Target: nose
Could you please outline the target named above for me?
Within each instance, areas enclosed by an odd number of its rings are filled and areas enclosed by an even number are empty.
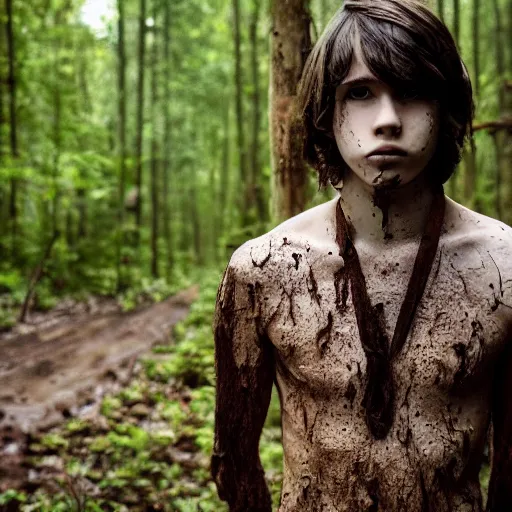
[[[378,106],[378,112],[374,122],[374,132],[376,136],[397,137],[401,134],[402,128],[402,122],[395,101],[391,95],[385,94],[381,96]]]

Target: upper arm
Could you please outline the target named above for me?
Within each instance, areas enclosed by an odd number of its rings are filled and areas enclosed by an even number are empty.
[[[233,258],[225,272],[218,292],[214,324],[217,382],[218,391],[225,392],[227,397],[233,394],[232,384],[236,383],[241,393],[261,391],[265,395],[273,381],[273,353],[272,346],[261,324],[261,291],[262,285],[253,281],[250,271],[243,267],[238,258]],[[251,402],[257,402],[262,398],[259,394],[249,397]]]
[[[259,440],[269,405],[274,375],[273,350],[270,342],[260,327],[260,288],[248,278],[248,273],[232,260],[225,273],[218,293],[214,326],[216,370],[215,452],[212,461],[212,472],[218,487],[220,496],[230,504],[230,510],[255,512],[270,510],[270,499],[259,458]]]
[[[507,356],[499,366],[494,385],[492,416],[493,429],[492,470],[489,488],[487,510],[491,512],[498,512],[512,509],[512,351],[508,350]]]
[[[511,239],[498,253],[499,261],[497,265],[501,271],[499,279],[500,289],[496,291],[496,301],[499,306],[498,311],[508,326],[505,338],[505,347],[496,368],[493,392],[492,417],[493,431],[492,448],[492,471],[489,486],[488,511],[493,512],[512,510],[512,285],[512,235],[509,227],[503,234]]]

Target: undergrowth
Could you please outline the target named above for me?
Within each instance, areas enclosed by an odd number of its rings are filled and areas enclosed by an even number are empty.
[[[130,384],[115,394],[104,397],[97,414],[90,418],[70,418],[66,424],[49,432],[34,437],[29,447],[29,462],[32,474],[28,487],[23,490],[9,490],[0,495],[0,512],[126,512],[130,511],[227,512],[227,506],[218,499],[215,487],[210,477],[209,462],[212,453],[214,418],[214,347],[211,327],[219,275],[202,279],[200,297],[193,305],[187,318],[174,328],[173,342],[154,347],[152,353],[138,361]],[[282,455],[279,402],[274,391],[260,446],[261,458],[273,496],[274,507],[278,506],[282,477]],[[481,471],[482,486],[485,495],[489,477],[489,468],[486,464]]]
[[[97,414],[87,418],[70,418],[65,425],[31,438],[28,457],[32,473],[31,482],[25,490],[9,490],[0,495],[0,510],[28,512],[121,512],[130,511],[225,512],[228,508],[218,498],[210,474],[209,465],[213,444],[214,410],[214,348],[211,328],[219,274],[202,280],[199,300],[194,303],[187,318],[175,327],[172,343],[155,346],[152,353],[138,361],[130,384],[115,394],[105,396]],[[277,507],[282,476],[282,455],[278,396],[273,397],[261,443],[261,457]]]

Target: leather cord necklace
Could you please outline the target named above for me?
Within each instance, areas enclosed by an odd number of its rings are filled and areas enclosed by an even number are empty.
[[[366,412],[366,421],[369,429],[375,439],[384,439],[388,434],[393,422],[395,392],[392,371],[393,360],[399,355],[405,343],[413,321],[416,310],[421,299],[436,255],[445,214],[445,199],[442,185],[435,192],[404,299],[402,303],[391,343],[386,332],[382,305],[373,306],[368,295],[365,279],[357,252],[350,236],[349,226],[339,200],[336,213],[337,233],[336,240],[345,263],[344,272],[345,285],[349,279],[351,292],[361,343],[367,359],[367,382],[363,402]]]

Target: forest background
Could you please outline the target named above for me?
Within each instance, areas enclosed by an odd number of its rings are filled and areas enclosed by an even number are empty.
[[[59,489],[8,490],[0,494],[0,506],[18,506],[25,510],[222,510],[208,476],[207,460],[211,452],[213,415],[213,347],[211,323],[216,287],[233,248],[275,226],[279,221],[332,197],[332,190],[318,190],[315,174],[300,160],[296,138],[282,136],[294,132],[293,104],[296,85],[309,50],[341,3],[331,0],[120,0],[113,2],[94,0],[6,0],[2,1],[0,47],[0,326],[6,330],[36,311],[52,310],[65,296],[84,301],[91,295],[115,297],[126,311],[148,300],[158,301],[196,282],[202,291],[188,318],[175,329],[173,346],[155,347],[169,359],[145,359],[141,370],[121,393],[103,398],[102,413],[109,421],[109,431],[93,435],[82,420],[72,418],[61,430],[38,437],[39,460],[50,453],[65,462]],[[476,108],[473,142],[468,143],[458,171],[445,188],[449,196],[470,208],[512,224],[512,0],[431,0],[431,6],[447,24],[458,44],[473,83]],[[262,456],[276,500],[279,492],[281,460],[278,406],[274,397],[262,443]],[[160,403],[169,426],[165,435],[151,433],[138,422],[122,422],[119,413],[138,398]],[[196,462],[162,461],[158,455],[164,445],[184,438],[190,440]],[[166,399],[162,390],[171,382],[188,400]]]

